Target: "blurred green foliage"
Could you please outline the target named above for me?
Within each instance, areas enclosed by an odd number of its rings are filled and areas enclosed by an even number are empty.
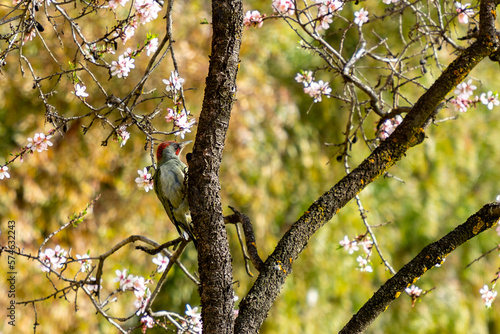
[[[221,171],[223,206],[229,215],[229,204],[249,216],[253,222],[261,256],[266,257],[289,226],[321,195],[345,175],[343,165],[335,161],[335,147],[325,147],[324,142],[337,143],[343,139],[347,112],[340,103],[331,99],[312,105],[312,100],[294,80],[296,72],[321,66],[321,59],[299,49],[297,37],[282,21],[267,20],[261,29],[244,30],[237,98],[231,120]],[[109,133],[97,126],[83,136],[81,121],[73,123],[67,133],[53,137],[54,146],[46,152],[37,153],[9,166],[10,179],[0,181],[0,223],[3,230],[8,220],[15,220],[18,244],[34,254],[43,240],[99,194],[101,198],[79,226],[60,233],[45,246],[53,248],[58,244],[76,254],[98,255],[129,235],[141,234],[161,243],[177,236],[155,194],[138,189],[134,182],[138,170],[152,163],[144,148],[145,139],[132,129],[130,141],[122,148],[111,140],[106,147],[100,145]],[[379,178],[360,194],[371,225],[382,225],[374,230],[386,258],[396,270],[410,260],[426,245],[447,233],[499,193],[500,137],[499,110],[480,107],[459,115],[452,109],[444,109],[439,118],[458,115],[458,119],[431,126],[424,143],[412,149],[390,172],[405,183],[389,178]],[[339,249],[339,241],[347,234],[350,238],[365,232],[356,204],[351,202],[317,234],[295,264],[294,269],[260,333],[326,333],[338,331],[390,275],[375,253],[372,258],[373,274],[356,271],[356,256]],[[495,253],[466,269],[466,265],[498,244],[495,230],[474,239],[451,254],[441,268],[434,268],[419,280],[417,285],[425,290],[434,289],[412,308],[410,298],[403,294],[369,328],[368,333],[494,333],[500,331],[497,300],[491,310],[484,308],[478,289],[495,277],[498,261]],[[28,76],[22,78],[17,61],[11,60],[0,77],[0,158],[7,159],[38,132],[46,132],[52,127],[44,122],[44,110]],[[210,21],[210,7],[202,1],[191,1],[176,9],[179,19],[174,27],[176,36],[175,50],[185,85],[196,89],[186,92],[187,103],[194,115],[199,115],[208,65],[210,26],[199,23],[206,18]],[[77,313],[74,295],[42,302],[37,305],[41,333],[91,333],[112,331],[112,326],[96,314],[86,297],[79,296]],[[183,314],[186,302],[196,307],[199,303],[196,286],[177,268],[172,272],[154,309],[167,309]],[[129,268],[132,274],[146,276],[156,268],[150,257],[129,247],[116,254],[106,265],[103,285],[109,292],[115,288],[115,270]],[[34,262],[18,259],[17,301],[42,298],[54,290]],[[254,280],[246,275],[234,227],[228,227],[233,257],[236,296],[244,297]],[[69,116],[86,113],[85,107],[70,93],[73,87],[67,80],[58,87],[57,107]],[[496,73],[498,66],[484,61],[472,74],[481,90],[496,90],[489,72]],[[43,51],[38,40],[24,47],[24,52],[38,57],[37,67],[53,71],[58,68]],[[32,307],[18,307],[18,333],[30,332],[34,321]],[[125,294],[108,310],[119,316],[133,314],[131,294]],[[353,167],[370,152],[359,139],[350,153]],[[192,271],[196,271],[196,253],[190,245],[181,260]],[[250,1],[245,9],[258,9],[270,15],[270,3]],[[134,81],[114,78],[118,90]],[[330,80],[328,73],[322,73],[321,78],[330,82],[334,89],[342,82]],[[429,85],[439,73],[435,68],[426,75]],[[167,78],[173,67],[165,63],[161,70]],[[373,138],[377,119],[372,117],[365,124],[373,124]],[[97,88],[87,85],[90,96]],[[0,332],[10,330],[0,322]],[[151,83],[163,87],[159,78]],[[398,32],[385,29],[387,36]],[[161,33],[163,27],[156,27],[154,33]],[[414,92],[414,103],[421,92]],[[2,280],[0,290],[6,290]],[[450,51],[442,50],[443,57]]]

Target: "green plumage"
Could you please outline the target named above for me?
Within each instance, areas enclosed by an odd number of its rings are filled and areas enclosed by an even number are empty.
[[[194,236],[186,189],[186,179],[187,167],[179,158],[180,153],[185,145],[190,142],[179,143],[171,141],[162,143],[158,148],[157,153],[158,166],[154,178],[154,189],[159,199],[163,205],[167,214],[181,236],[187,239],[185,233],[196,243]]]

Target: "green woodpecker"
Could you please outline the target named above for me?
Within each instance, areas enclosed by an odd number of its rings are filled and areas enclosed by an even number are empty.
[[[180,154],[184,147],[193,141],[188,141],[179,143],[174,141],[166,141],[159,145],[157,151],[157,169],[154,178],[154,189],[159,199],[162,203],[168,216],[181,236],[185,239],[192,239],[196,247],[196,241],[194,237],[192,221],[188,202],[185,176],[187,172],[187,167],[179,158]]]

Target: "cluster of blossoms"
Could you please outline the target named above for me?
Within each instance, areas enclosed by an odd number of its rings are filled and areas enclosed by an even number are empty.
[[[130,72],[131,69],[135,68],[134,64],[135,60],[131,58],[128,52],[127,52],[122,55],[119,56],[118,61],[112,61],[111,66],[111,75],[114,76],[116,75],[119,78],[123,78],[127,77]]]
[[[58,245],[54,249],[48,248],[44,251],[40,252],[39,259],[40,263],[40,269],[44,272],[50,272],[51,267],[54,271],[55,270],[63,268],[67,261],[68,252]],[[81,264],[80,272],[90,273],[92,268],[92,262],[88,253],[83,255],[76,255],[77,262]]]
[[[196,123],[195,119],[189,119],[190,112],[185,110],[185,109],[179,112],[177,112],[170,108],[167,108],[168,113],[165,117],[166,121],[169,122],[174,121],[174,126],[178,129],[175,135],[179,135],[183,140],[186,132],[191,132],[192,126]]]
[[[198,333],[202,333],[202,325],[201,312],[198,312],[198,307],[196,307],[192,308],[189,304],[186,304],[186,309],[185,313],[187,320],[182,322],[183,327],[187,327],[188,331],[191,332]]]
[[[469,20],[469,17],[471,17],[474,15],[474,11],[470,8],[469,9],[470,3],[463,4],[463,5],[459,2],[455,2],[454,5],[455,5],[458,16],[459,23],[466,24],[468,24]]]
[[[130,133],[127,131],[126,130],[126,126],[122,125],[116,131],[116,135],[117,139],[120,144],[120,147],[123,147],[126,143],[130,137]]]
[[[290,0],[273,0],[272,5],[273,9],[279,14],[286,15],[294,15],[295,10],[294,1]]]
[[[111,10],[116,10],[118,6],[118,4],[122,6],[122,7],[126,5],[127,4],[129,0],[109,0],[108,2],[109,8],[113,9]]]
[[[378,131],[378,136],[381,140],[385,140],[386,139],[393,133],[397,126],[401,124],[403,120],[403,119],[400,115],[396,115],[395,117],[390,119],[386,119],[380,126],[380,127]]]
[[[131,274],[128,274],[128,269],[122,270],[124,271],[116,270],[117,277],[115,277],[114,282],[119,282],[119,286],[122,291],[130,290],[133,291],[136,298],[134,305],[137,310],[136,314],[139,315],[144,313],[147,304],[151,296],[151,290],[145,285],[152,283],[152,281],[141,276],[135,276]]]
[[[67,262],[67,252],[58,245],[54,249],[48,248],[40,253],[39,257],[40,265],[40,269],[44,272],[50,272],[50,269],[57,270],[62,269]],[[91,267],[92,262],[89,258],[89,254],[85,254],[82,256],[76,255],[78,261],[81,265],[80,271],[90,273],[92,266]],[[89,291],[97,291],[98,285],[96,284],[88,285]],[[89,280],[95,282],[97,278],[93,277],[90,277]]]
[[[321,79],[317,82],[314,81],[313,73],[310,71],[302,71],[296,75],[295,79],[298,83],[302,83],[304,87],[304,92],[313,98],[315,103],[322,101],[322,96],[325,95],[329,98],[332,90],[331,89],[328,82],[323,82]]]
[[[450,101],[451,103],[455,105],[457,109],[461,112],[466,112],[469,106],[475,104],[478,100],[477,98],[473,100],[469,98],[474,94],[474,91],[478,88],[472,84],[472,80],[468,80],[467,82],[463,82],[458,85],[457,86],[453,94],[457,94],[456,98]]]
[[[460,83],[456,88],[454,92],[457,96],[450,101],[460,112],[466,112],[470,106],[475,106],[479,102],[487,106],[488,110],[492,110],[494,106],[500,105],[498,93],[493,93],[492,91],[488,91],[488,93],[483,93],[479,96],[473,97],[474,91],[478,88],[472,84],[472,80],[470,78],[468,81]]]
[[[265,14],[261,15],[259,11],[255,10],[253,11],[247,11],[244,17],[243,24],[247,27],[254,27],[261,28],[263,24],[263,20],[266,16]]]
[[[151,297],[151,289],[145,285],[152,283],[152,279],[146,279],[141,276],[136,276],[129,274],[127,269],[123,269],[122,271],[116,269],[116,277],[114,278],[114,282],[119,282],[119,288],[123,291],[132,290],[136,298],[134,305],[137,310],[136,314],[139,315],[144,313],[146,305],[147,305]],[[169,258],[159,254],[151,261],[157,265],[157,272],[160,273],[164,271],[167,267],[169,262]],[[144,316],[140,319],[143,326],[143,331],[148,328],[152,328],[154,321],[152,318]]]
[[[18,156],[20,157],[20,161],[23,162],[23,155],[29,153],[33,154],[36,150],[38,152],[47,151],[49,146],[53,146],[53,144],[50,140],[52,137],[52,133],[56,130],[52,129],[47,136],[42,133],[35,133],[34,138],[27,138],[28,144],[22,148],[22,152]],[[10,178],[10,173],[8,172],[9,168],[5,165],[0,167],[0,180],[6,178]]]
[[[28,143],[27,147],[32,154],[36,149],[37,152],[41,152],[48,149],[49,146],[53,146],[53,144],[50,140],[52,136],[50,134],[46,136],[42,133],[35,133],[34,137],[32,138],[28,138]]]
[[[481,297],[484,303],[487,308],[490,308],[493,301],[496,297],[497,296],[497,292],[489,289],[487,285],[483,285],[485,286],[479,291],[481,293]]]
[[[369,260],[372,253],[373,242],[369,238],[365,238],[365,235],[359,236],[352,240],[349,239],[347,235],[345,235],[343,240],[339,242],[340,246],[350,254],[353,254],[354,252],[359,250],[359,245],[361,245],[365,253],[365,257],[360,255],[356,259],[358,263],[358,269],[362,272],[366,271],[367,272],[372,272],[373,270],[369,264]]]
[[[55,249],[48,248],[44,251],[40,253],[39,258],[41,262],[40,268],[44,272],[49,272],[53,265],[53,269],[59,269],[63,268],[63,267],[66,262],[67,251],[63,250],[58,244]]]
[[[196,122],[193,118],[189,118],[190,112],[185,109],[173,111],[175,110],[168,108],[165,118],[167,122],[174,122],[174,127],[177,127],[176,135],[179,135],[183,140],[185,136],[185,133],[190,132],[192,127]],[[172,92],[174,101],[175,102],[177,98],[177,92],[181,90],[183,86],[185,80],[179,76],[179,74],[175,71],[171,71],[170,79],[163,79],[163,82],[166,86],[165,90],[168,92]]]
[[[140,320],[142,327],[141,326],[142,333],[146,333],[146,332],[148,328],[153,328],[155,324],[155,322],[153,318],[148,315],[144,315]]]
[[[139,178],[138,176],[135,180],[136,183],[139,188],[145,188],[143,189],[147,192],[152,189],[153,189],[153,180],[151,175],[148,171],[146,167],[142,170],[138,170]]]
[[[134,4],[136,11],[136,16],[139,20],[139,24],[140,23],[144,24],[156,19],[158,16],[158,14],[162,9],[158,2],[154,0],[135,0]]]
[[[136,10],[135,16],[138,20],[138,22],[144,24],[149,22],[157,18],[158,14],[161,10],[161,6],[157,2],[153,0],[137,0],[133,2]],[[109,0],[108,4],[110,9],[115,10],[117,9],[118,5],[125,6],[129,0]]]
[[[317,30],[326,30],[331,26],[329,25],[333,22],[332,18],[334,13],[343,9],[344,2],[340,0],[315,0],[318,6],[318,14],[317,16],[320,24],[316,26]]]

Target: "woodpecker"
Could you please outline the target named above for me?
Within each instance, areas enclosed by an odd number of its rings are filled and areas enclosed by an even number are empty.
[[[186,180],[187,167],[179,158],[180,154],[185,146],[193,141],[179,142],[171,141],[167,141],[160,144],[157,149],[157,168],[154,178],[154,189],[159,199],[162,203],[168,216],[181,236],[186,239],[190,238],[196,246],[196,241],[193,232],[193,226],[187,197]]]

